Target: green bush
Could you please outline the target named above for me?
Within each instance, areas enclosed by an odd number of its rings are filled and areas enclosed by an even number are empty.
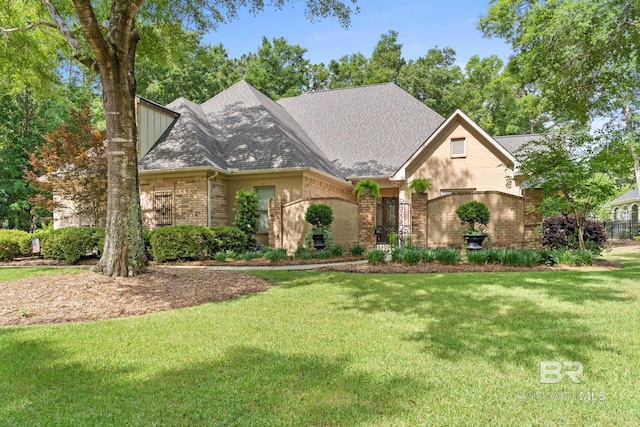
[[[367,256],[368,260],[369,263],[374,264],[384,263],[386,254],[383,250],[374,249],[374,250],[369,251]]]
[[[294,257],[298,259],[306,260],[314,258],[313,257],[313,253],[309,248],[304,246],[299,246],[294,253]]]
[[[247,191],[241,189],[236,192],[235,199],[235,210],[236,214],[234,222],[234,225],[244,233],[246,237],[248,247],[252,247],[256,245],[256,240],[254,236],[258,230],[260,213],[259,212],[259,197],[255,191]],[[245,247],[241,249],[244,251]]]
[[[360,256],[364,254],[365,253],[365,249],[362,245],[358,244],[354,244],[349,250],[349,254],[353,256]]]
[[[325,204],[313,204],[307,208],[305,215],[305,220],[309,223],[314,227],[328,227],[332,223],[334,218],[332,208]]]
[[[560,249],[558,250],[551,251],[551,255],[554,264],[565,265],[574,265],[574,256],[571,250],[565,249]]]
[[[487,207],[484,203],[473,200],[459,206],[456,210],[456,214],[462,222],[467,224],[467,228],[464,233],[473,233],[483,231],[483,228],[488,224],[490,217],[490,213]]]
[[[578,266],[590,266],[595,264],[595,256],[593,252],[589,250],[578,250],[573,253],[573,265]]]
[[[433,249],[429,248],[424,248],[422,252],[422,259],[424,262],[431,263],[435,261],[435,252]]]
[[[82,257],[96,251],[98,243],[99,236],[93,228],[79,227],[70,227],[54,230],[48,233],[41,238],[41,253],[43,257],[51,259],[64,260],[69,263],[75,263]]]
[[[330,255],[334,257],[342,257],[344,254],[344,248],[340,245],[334,245],[329,248]]]
[[[286,251],[284,248],[272,248],[268,250],[263,254],[263,258],[269,261],[280,261],[284,260],[288,258]]]
[[[211,256],[215,253],[216,243],[213,231],[206,227],[189,225],[175,225],[155,229],[151,234],[150,238],[153,256],[155,260],[159,262],[172,261],[195,260],[205,259]]]
[[[31,236],[29,233],[19,230],[0,230],[0,260],[5,261],[14,259],[17,256],[27,256],[31,255]]]
[[[417,264],[421,261],[423,256],[422,252],[423,252],[422,248],[416,246],[408,248],[405,248],[402,254],[402,262],[409,265],[413,265]]]
[[[97,256],[101,256],[103,252],[104,248],[105,240],[105,229],[103,228],[94,228],[94,236],[96,243],[96,254]],[[143,231],[143,239],[145,242],[145,249],[146,247],[147,241],[145,238],[145,231]]]
[[[215,253],[214,259],[217,261],[222,262],[226,260],[227,259],[226,252],[227,251],[223,251]]]
[[[249,242],[247,236],[243,231],[236,227],[228,226],[215,226],[210,228],[211,232],[213,233],[214,241],[213,251],[216,252],[230,250],[241,253],[249,249],[253,249],[253,247],[249,247]]]
[[[315,257],[319,259],[326,259],[331,257],[332,255],[331,251],[326,249],[322,250],[320,250],[315,253]]]
[[[403,254],[405,249],[397,246],[396,247],[392,246],[391,255],[391,261],[394,262],[402,262]]]
[[[469,264],[476,265],[482,265],[487,264],[489,258],[489,254],[487,251],[483,250],[480,250],[476,251],[468,251],[467,253],[467,257]]]
[[[461,260],[462,256],[460,250],[453,248],[435,248],[435,258],[440,264],[449,265],[454,265],[458,264]]]

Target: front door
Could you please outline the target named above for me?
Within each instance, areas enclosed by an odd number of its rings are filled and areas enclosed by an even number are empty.
[[[398,231],[398,211],[399,201],[397,197],[383,197],[377,207],[376,229],[377,233],[377,237],[376,242],[383,244],[389,243],[389,234]]]

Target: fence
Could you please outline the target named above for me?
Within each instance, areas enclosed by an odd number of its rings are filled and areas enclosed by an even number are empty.
[[[632,239],[636,236],[640,234],[640,222],[637,220],[618,220],[614,221],[605,221],[605,228],[606,234],[608,238],[625,239]]]

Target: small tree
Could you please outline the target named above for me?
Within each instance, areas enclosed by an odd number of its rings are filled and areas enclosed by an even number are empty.
[[[249,246],[255,246],[256,244],[255,234],[258,229],[259,218],[258,201],[259,201],[257,193],[253,191],[241,190],[236,191],[235,200],[235,212],[236,212],[234,224],[237,227],[246,234]]]
[[[614,195],[615,185],[610,176],[610,169],[605,161],[596,154],[602,150],[600,139],[589,134],[585,130],[548,136],[538,141],[531,141],[515,154],[520,164],[520,171],[527,179],[530,187],[542,187],[544,195],[542,206],[543,214],[549,216],[560,214],[572,214],[575,218],[578,230],[577,235],[580,250],[585,250],[584,236],[586,219]]]
[[[459,206],[456,210],[456,214],[463,223],[467,224],[467,228],[465,230],[465,234],[481,234],[486,232],[486,226],[488,223],[490,218],[490,214],[489,210],[485,204],[474,200]]]
[[[312,204],[307,210],[305,214],[305,220],[311,224],[312,226],[310,230],[305,237],[306,242],[310,247],[314,235],[323,235],[325,243],[331,244],[333,239],[333,235],[328,228],[334,219],[332,209],[331,207],[325,204]]]
[[[366,195],[372,195],[376,200],[380,200],[381,196],[380,187],[378,183],[371,179],[363,179],[358,181],[354,188],[353,193],[356,194],[357,200]]]

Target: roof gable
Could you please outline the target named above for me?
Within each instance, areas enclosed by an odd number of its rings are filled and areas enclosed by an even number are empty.
[[[465,126],[469,127],[478,136],[479,141],[487,146],[504,164],[510,164],[515,166],[517,162],[514,156],[505,147],[500,144],[462,111],[458,109],[447,118],[426,140],[398,169],[392,176],[390,180],[397,180],[401,181],[406,179],[407,170],[411,167],[424,155],[428,155],[429,150],[432,150],[437,143],[449,132],[452,125],[459,121]]]
[[[309,136],[340,170],[344,176],[353,177],[392,175],[404,162],[445,119],[393,83],[375,85],[355,87],[327,91],[306,93],[296,97],[279,99],[278,103],[295,119]]]
[[[618,197],[612,201],[607,204],[611,206],[619,204],[625,204],[631,202],[640,202],[640,194],[637,186],[631,190]]]
[[[226,170],[227,163],[221,154],[219,148],[200,106],[184,98],[179,98],[167,105],[167,109],[174,111],[180,115],[169,130],[151,149],[139,162],[139,168],[143,171],[167,169],[178,169],[198,167],[209,167],[220,170]]]

